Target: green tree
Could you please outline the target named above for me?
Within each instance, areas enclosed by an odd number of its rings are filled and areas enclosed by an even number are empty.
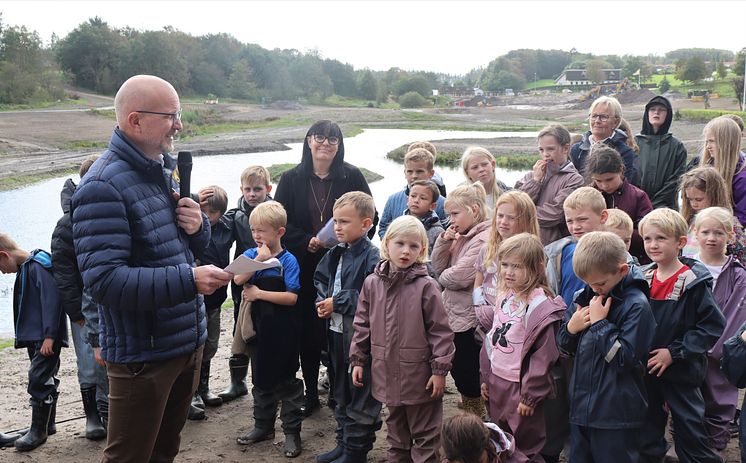
[[[111,28],[100,17],[94,17],[79,26],[58,42],[55,51],[60,67],[72,76],[72,81],[75,85],[103,93],[113,93],[124,80],[124,73],[119,73],[120,63],[125,51],[127,38],[120,32]]]
[[[255,97],[255,91],[256,87],[252,80],[253,78],[251,69],[246,59],[241,59],[234,64],[228,80],[228,87],[230,96],[234,98],[245,99],[250,99]]]
[[[660,81],[659,86],[658,86],[661,93],[665,93],[669,91],[671,86],[669,81],[664,75],[664,78]]]
[[[736,57],[735,70],[735,74],[739,76],[743,76],[745,71],[746,51],[746,47],[738,53]]]
[[[602,84],[606,77],[606,73],[602,70],[611,68],[611,64],[606,61],[602,59],[597,58],[591,60],[587,62],[586,69],[586,75],[589,80],[596,84]]]
[[[402,108],[417,108],[425,106],[427,101],[419,92],[411,91],[404,94],[399,97],[399,103]]]
[[[329,77],[332,83],[332,92],[340,96],[351,97],[356,96],[357,88],[354,69],[351,65],[342,63],[336,60],[327,59],[322,62],[322,67],[324,71]]]
[[[721,61],[717,63],[716,70],[717,74],[720,79],[724,79],[727,75],[727,70],[723,62]]]
[[[369,100],[376,100],[378,96],[378,82],[370,70],[365,70],[361,75],[358,84],[358,96],[364,99]]]
[[[703,79],[707,74],[707,69],[704,60],[699,56],[694,56],[687,60],[680,75],[677,70],[677,79],[684,81],[689,81],[695,83]]]
[[[394,89],[394,93],[398,96],[411,92],[415,92],[424,97],[430,96],[432,87],[430,86],[425,78],[421,76],[405,77],[398,81]]]

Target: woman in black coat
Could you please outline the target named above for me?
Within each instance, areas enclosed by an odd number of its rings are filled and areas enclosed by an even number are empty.
[[[360,191],[371,194],[368,184],[358,168],[344,161],[344,145],[342,133],[338,125],[330,120],[321,120],[312,125],[304,138],[302,160],[298,165],[282,174],[274,198],[286,208],[288,218],[287,229],[283,241],[284,245],[298,260],[300,267],[300,281],[301,287],[297,307],[301,312],[303,326],[300,353],[301,366],[305,385],[305,402],[304,413],[307,417],[320,406],[318,395],[318,378],[321,353],[325,343],[326,320],[318,318],[315,306],[316,292],[313,282],[314,270],[326,251],[316,235],[331,218],[334,202],[345,193],[352,191]],[[368,236],[374,236],[377,214]]]

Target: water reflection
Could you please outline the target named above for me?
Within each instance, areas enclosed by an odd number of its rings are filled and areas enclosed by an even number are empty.
[[[536,132],[474,132],[384,129],[369,129],[356,136],[345,140],[345,151],[346,161],[381,174],[384,178],[370,185],[378,210],[382,211],[389,195],[404,187],[403,165],[385,158],[386,153],[404,144],[419,140],[436,140],[466,138],[479,139],[502,137],[536,137]],[[0,231],[10,234],[20,247],[29,250],[39,248],[50,250],[51,236],[56,222],[61,215],[59,193],[67,177],[59,177],[16,190],[0,192],[0,204],[2,208],[2,221]],[[228,192],[229,206],[235,205],[240,195],[240,172],[249,165],[261,164],[266,166],[282,163],[298,163],[301,157],[302,143],[289,144],[291,150],[285,151],[195,157],[192,178],[192,192],[203,186],[214,184],[220,185]],[[12,289],[15,275],[0,275],[0,338],[12,336]],[[450,191],[465,180],[459,167],[439,167],[435,169],[443,178]],[[497,176],[508,185],[513,185],[525,172],[498,169]]]

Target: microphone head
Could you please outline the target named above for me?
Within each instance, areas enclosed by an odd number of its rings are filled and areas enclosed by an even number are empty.
[[[179,151],[178,154],[177,163],[180,165],[187,165],[187,164],[191,165],[192,163],[192,153],[189,151]]]

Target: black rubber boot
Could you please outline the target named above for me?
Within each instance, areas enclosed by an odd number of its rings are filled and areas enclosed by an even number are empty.
[[[8,433],[4,433],[0,432],[0,448],[10,447],[14,446],[15,441],[23,435],[17,432]]]
[[[199,394],[195,392],[193,396],[187,418],[189,420],[197,421],[200,420],[204,420],[206,417],[204,409],[204,404]]]
[[[300,435],[297,433],[285,434],[284,452],[284,456],[288,458],[294,458],[300,455],[301,451],[302,451]]]
[[[248,389],[245,380],[247,375],[249,363],[248,357],[241,355],[233,356],[229,359],[229,365],[231,377],[231,383],[227,389],[220,393],[218,395],[224,403],[248,394]]]
[[[50,436],[56,434],[57,430],[56,427],[56,414],[57,404],[59,395],[59,391],[53,396],[53,402],[51,406],[50,414],[49,419],[47,426],[47,435]]]
[[[34,449],[46,442],[47,438],[47,427],[50,417],[52,407],[54,400],[50,399],[49,403],[39,402],[34,401],[32,404],[32,420],[30,429],[26,434],[16,440],[14,444],[17,451],[29,451]]]
[[[274,429],[269,430],[260,428],[255,428],[250,431],[244,434],[240,435],[237,439],[238,444],[244,445],[248,445],[254,443],[274,439],[275,435]]]
[[[86,417],[85,433],[85,437],[90,440],[100,440],[105,438],[107,434],[107,431],[103,424],[97,408],[96,397],[96,386],[93,387],[81,389],[82,400]]]
[[[200,373],[200,378],[197,391],[206,406],[215,407],[222,405],[223,399],[219,396],[210,392],[209,387],[210,365],[210,361],[206,362],[202,362]]]
[[[343,448],[339,444],[332,450],[321,454],[316,457],[316,463],[330,463],[337,459],[341,457],[343,453]]]
[[[345,450],[340,458],[336,459],[333,463],[367,463],[367,452],[351,451]]]

